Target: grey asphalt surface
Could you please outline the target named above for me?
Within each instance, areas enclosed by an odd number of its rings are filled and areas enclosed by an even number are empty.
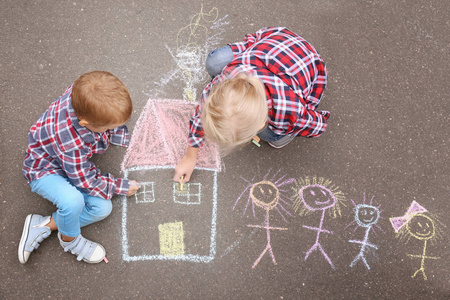
[[[0,130],[1,134],[0,203],[0,299],[386,299],[448,299],[450,295],[450,247],[448,231],[450,227],[449,117],[450,5],[448,1],[419,0],[403,1],[235,1],[43,1],[3,0],[0,5],[1,31]],[[223,170],[218,173],[216,253],[210,262],[151,260],[126,261],[123,256],[122,225],[123,199],[113,197],[113,213],[105,220],[82,230],[85,236],[100,243],[106,248],[109,262],[93,265],[77,262],[74,256],[63,252],[55,233],[43,243],[24,266],[17,260],[17,249],[25,217],[31,213],[47,215],[53,211],[53,205],[30,190],[20,172],[29,128],[41,113],[80,75],[91,70],[107,70],[121,79],[129,88],[134,104],[134,113],[128,124],[131,132],[148,98],[182,99],[184,80],[163,81],[177,65],[173,57],[178,32],[200,11],[201,4],[206,12],[216,6],[219,20],[207,33],[216,36],[210,47],[243,40],[244,35],[267,26],[285,26],[300,34],[317,48],[327,64],[329,80],[320,108],[331,112],[327,133],[316,139],[297,139],[282,150],[275,150],[263,142],[261,149],[251,145],[222,159]],[[294,178],[297,183],[287,187],[282,197],[289,200],[307,176],[330,180],[334,190],[345,195],[340,215],[324,217],[324,228],[334,234],[322,233],[320,242],[335,267],[331,267],[319,251],[314,251],[305,261],[305,255],[315,240],[315,233],[303,226],[318,226],[321,213],[316,212],[301,216],[286,204],[286,221],[273,210],[271,226],[287,228],[287,230],[271,230],[271,244],[277,265],[267,252],[253,270],[252,266],[267,244],[265,230],[247,225],[264,223],[264,214],[256,208],[256,215],[244,211],[245,201],[232,207],[251,181],[260,180],[267,174],[275,178]],[[437,238],[427,244],[426,255],[439,259],[424,259],[425,281],[421,272],[411,278],[420,267],[420,258],[407,255],[422,255],[425,241],[412,237],[397,238],[388,218],[403,216],[414,200],[432,214]],[[361,240],[365,231],[354,223],[354,205],[369,202],[380,210],[380,218],[368,237],[377,248],[364,253],[370,269],[360,261],[353,267],[349,266],[360,250],[351,240]],[[127,150],[111,146],[107,153],[93,159],[103,171],[122,176],[120,165]],[[150,219],[164,219],[164,211],[155,210],[131,216],[138,234]],[[208,81],[205,77],[195,85],[200,92]],[[134,248],[139,249],[148,242],[140,237]],[[165,181],[171,186],[170,173]]]

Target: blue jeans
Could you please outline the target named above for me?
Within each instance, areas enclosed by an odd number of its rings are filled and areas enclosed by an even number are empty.
[[[213,78],[221,73],[224,67],[228,64],[233,60],[233,53],[231,47],[227,45],[227,46],[222,47],[211,51],[208,56],[206,60],[206,67],[207,71],[212,78]]]
[[[284,137],[284,135],[279,135],[275,133],[269,128],[267,124],[266,125],[266,126],[257,133],[257,136],[263,140],[263,141],[270,142],[274,142]]]
[[[58,209],[52,215],[60,233],[67,236],[74,237],[78,236],[81,232],[80,228],[82,227],[104,219],[112,212],[112,205],[111,200],[106,200],[102,198],[88,195],[70,183],[69,178],[59,175],[53,174],[34,181],[29,184],[33,192],[35,192],[55,204]]]

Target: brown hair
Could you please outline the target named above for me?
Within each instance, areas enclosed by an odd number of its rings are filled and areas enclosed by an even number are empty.
[[[120,123],[125,123],[131,115],[132,111],[132,102],[128,90],[120,80],[109,72],[101,71],[94,71],[84,74],[77,79],[73,85],[72,92],[72,105],[78,118],[87,120],[90,123],[97,126]]]
[[[223,154],[227,154],[236,147],[244,144],[250,141],[253,136],[255,136],[267,120],[268,109],[263,82],[256,78],[242,73],[233,78],[229,78],[215,85],[210,92],[202,111],[202,123],[205,134],[205,138],[218,144]]]

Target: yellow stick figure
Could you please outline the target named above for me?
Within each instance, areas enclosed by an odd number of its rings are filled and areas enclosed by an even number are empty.
[[[444,226],[443,224],[438,221],[436,217],[428,213],[427,210],[414,201],[411,205],[406,214],[402,217],[390,218],[392,225],[397,233],[397,237],[401,239],[407,236],[407,243],[411,237],[424,242],[422,254],[406,254],[410,257],[421,259],[420,268],[410,277],[415,278],[420,271],[422,273],[424,280],[427,280],[427,276],[425,272],[425,259],[440,259],[440,257],[426,256],[428,240],[432,242],[441,236],[440,227],[435,226],[438,224]]]
[[[416,271],[412,277],[413,279],[421,271],[425,281],[428,277],[426,276],[424,267],[425,259],[440,259],[440,257],[435,257],[427,256],[426,253],[427,245],[427,241],[435,237],[436,235],[436,231],[435,226],[433,220],[429,217],[423,214],[416,214],[408,223],[406,229],[410,235],[419,240],[424,240],[424,245],[422,255],[418,255],[408,254],[408,256],[412,257],[421,258],[421,263],[420,268]]]

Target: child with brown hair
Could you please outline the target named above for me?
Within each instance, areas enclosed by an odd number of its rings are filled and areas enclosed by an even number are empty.
[[[99,244],[86,239],[81,234],[81,227],[103,220],[111,213],[112,207],[111,198],[115,195],[132,196],[140,187],[136,181],[114,177],[109,173],[101,174],[99,169],[89,160],[93,154],[101,154],[107,150],[109,143],[127,147],[129,140],[128,128],[123,124],[130,118],[132,111],[132,103],[128,90],[120,80],[110,73],[102,71],[94,71],[82,75],[66,90],[64,94],[53,102],[45,113],[41,115],[28,133],[28,143],[22,172],[32,190],[52,202],[57,208],[56,212],[46,217],[30,213],[26,218],[18,251],[19,261],[23,264],[27,262],[32,251],[38,248],[41,242],[50,235],[52,231],[58,230],[60,245],[67,251],[77,256],[77,260],[92,263],[101,262],[105,257],[105,249]]]
[[[327,82],[327,75],[325,63],[314,47],[298,35],[284,27],[268,27],[246,36],[243,42],[235,43],[212,51],[206,61],[207,72],[214,78],[203,91],[200,102],[190,121],[190,131],[186,153],[175,169],[174,181],[188,181],[195,167],[199,148],[203,145],[205,138],[218,144],[223,152],[228,153],[234,148],[250,141],[256,135],[274,148],[283,148],[297,136],[312,137],[320,136],[326,129],[329,112],[317,110]]]

